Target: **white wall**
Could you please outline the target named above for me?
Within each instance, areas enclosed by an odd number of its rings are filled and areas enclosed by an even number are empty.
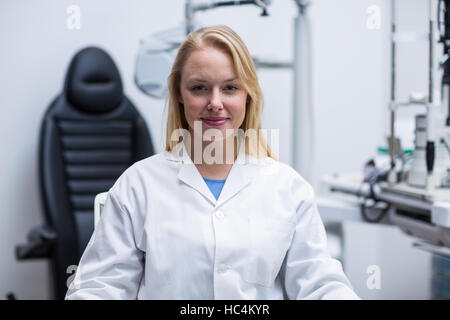
[[[0,299],[9,291],[14,291],[19,298],[45,299],[50,297],[46,262],[15,262],[13,249],[16,243],[25,242],[25,235],[30,228],[44,222],[39,196],[37,164],[39,127],[43,114],[53,98],[61,91],[66,69],[73,54],[84,46],[93,45],[105,48],[115,60],[122,75],[125,92],[147,120],[157,152],[163,149],[163,101],[147,97],[136,88],[133,81],[134,61],[139,39],[160,30],[176,26],[183,18],[184,0],[155,1],[143,0],[126,1],[50,0],[9,0],[0,2],[0,120],[1,149],[4,155],[0,160],[0,175],[3,180],[0,191],[0,201],[3,211],[0,229],[3,239],[0,245]],[[389,45],[387,23],[389,0],[315,0],[310,10],[313,23],[314,80],[313,84],[316,115],[315,181],[311,181],[316,187],[318,178],[325,173],[360,170],[363,163],[374,154],[377,146],[384,141],[387,119]],[[297,13],[293,0],[276,0],[269,9],[270,17],[260,18],[260,10],[254,7],[220,9],[197,15],[204,24],[227,24],[236,30],[247,44],[252,54],[282,60],[292,60],[293,19]],[[291,134],[292,75],[289,71],[261,70],[259,75],[266,101],[262,127],[280,129],[280,159],[291,164]],[[380,31],[366,29],[367,7],[373,4],[379,5],[382,11],[382,23]],[[66,29],[66,7],[76,3],[81,9],[81,30]]]

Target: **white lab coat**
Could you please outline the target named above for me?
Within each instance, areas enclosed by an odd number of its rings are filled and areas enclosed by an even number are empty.
[[[340,262],[331,258],[327,250],[326,234],[316,206],[313,189],[297,172],[285,164],[270,159],[258,160],[245,154],[241,148],[223,187],[220,197],[216,200],[188,155],[184,146],[177,151],[163,152],[137,162],[124,172],[109,191],[101,217],[82,257],[74,279],[66,295],[66,299],[358,299],[342,269]]]

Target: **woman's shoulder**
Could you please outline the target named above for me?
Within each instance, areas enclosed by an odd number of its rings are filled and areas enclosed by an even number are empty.
[[[116,181],[111,189],[121,191],[117,189],[128,189],[132,187],[135,188],[141,185],[145,185],[150,179],[152,180],[156,179],[156,176],[163,175],[167,176],[170,172],[170,170],[164,170],[171,168],[167,164],[167,156],[165,151],[154,154],[146,158],[137,161],[127,168],[119,177]]]
[[[292,166],[280,160],[275,159],[270,157],[267,157],[260,159],[256,162],[261,168],[261,170],[273,175],[281,175],[284,177],[289,177],[293,179],[299,180],[306,181],[299,172],[295,170]]]
[[[166,151],[163,151],[138,161],[133,164],[130,168],[131,170],[131,168],[135,170],[141,170],[144,168],[155,165],[160,164],[166,157]]]
[[[271,183],[278,183],[283,186],[283,189],[287,187],[296,193],[299,192],[303,193],[305,192],[310,193],[314,193],[312,186],[301,174],[290,165],[282,161],[274,159],[270,157],[267,157],[258,161],[260,167],[260,174],[263,178],[266,177],[274,182]]]
[[[161,166],[170,167],[170,163],[177,163],[178,157],[174,155],[174,152],[166,151],[165,150],[160,152],[136,162],[131,166],[127,170],[131,172],[141,172],[142,170],[155,169],[161,169]]]

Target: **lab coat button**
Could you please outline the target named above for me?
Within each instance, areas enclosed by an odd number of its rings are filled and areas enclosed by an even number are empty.
[[[224,273],[228,270],[228,266],[224,264],[220,264],[218,267],[218,273],[222,274]]]
[[[223,219],[225,216],[225,214],[221,211],[220,210],[216,212],[216,216],[220,219]]]

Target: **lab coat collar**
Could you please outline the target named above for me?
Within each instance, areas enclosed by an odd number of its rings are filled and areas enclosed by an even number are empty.
[[[208,200],[217,208],[230,199],[249,184],[250,184],[257,173],[259,161],[257,158],[245,153],[245,146],[242,137],[239,141],[238,155],[228,175],[218,200],[217,201],[209,189],[206,183],[191,159],[184,143],[180,143],[172,150],[166,153],[167,160],[180,163],[178,178],[183,182],[196,190]]]

